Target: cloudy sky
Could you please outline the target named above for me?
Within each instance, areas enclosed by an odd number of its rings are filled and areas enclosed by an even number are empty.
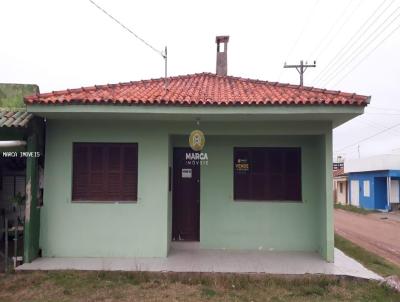
[[[156,48],[161,50],[168,45],[169,75],[175,75],[215,71],[215,35],[230,35],[228,58],[230,75],[282,82],[298,83],[299,77],[295,70],[282,68],[284,61],[293,64],[301,61],[317,61],[317,68],[307,69],[305,76],[305,85],[359,93],[372,96],[372,102],[365,114],[334,130],[334,152],[349,158],[358,157],[358,144],[361,157],[382,153],[400,152],[400,0],[367,0],[239,1],[180,1],[176,0],[162,1],[94,0],[100,5]],[[162,77],[165,69],[160,55],[144,45],[102,13],[87,0],[15,0],[0,2],[0,82],[21,83],[35,83],[39,85],[41,92],[92,85]]]

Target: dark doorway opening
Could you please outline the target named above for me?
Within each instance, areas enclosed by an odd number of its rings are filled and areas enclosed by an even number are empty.
[[[200,165],[191,165],[186,160],[186,154],[195,152],[189,148],[173,148],[173,181],[172,204],[172,240],[181,241],[200,241]]]

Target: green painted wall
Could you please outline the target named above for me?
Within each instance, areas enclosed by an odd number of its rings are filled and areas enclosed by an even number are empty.
[[[313,136],[239,136],[235,137],[208,137],[206,151],[209,157],[209,165],[201,168],[201,246],[205,248],[252,249],[287,251],[318,251],[320,244],[319,233],[320,229],[320,209],[323,203],[319,197],[320,184],[321,180],[318,176],[321,165],[314,157],[318,157],[318,136]],[[234,146],[258,146],[301,147],[302,151],[302,203],[288,202],[251,202],[245,201],[239,202],[233,200],[233,150]]]
[[[162,257],[167,255],[167,191],[168,137],[150,127],[140,127],[134,124],[120,123],[116,121],[112,123],[89,121],[65,121],[61,122],[49,120],[47,128],[44,205],[41,212],[41,224],[40,243],[44,256],[73,257],[120,257],[139,256]],[[72,142],[137,142],[139,147],[138,152],[139,161],[138,170],[138,202],[134,204],[85,204],[71,203],[72,153]]]
[[[168,190],[168,166],[172,165],[172,147],[187,145],[187,136],[196,126],[194,122],[116,121],[93,120],[60,121],[48,120],[47,133],[44,206],[42,210],[40,242],[44,256],[93,257],[166,256],[170,247],[172,212],[171,194]],[[201,168],[201,246],[205,248],[221,248],[308,251],[318,251],[329,261],[328,253],[333,253],[333,246],[328,246],[327,235],[333,226],[323,226],[326,222],[325,214],[330,215],[325,206],[327,200],[325,170],[327,151],[325,145],[332,126],[328,123],[318,122],[205,122],[200,125],[206,136],[206,151],[209,156],[209,165]],[[81,204],[71,203],[71,185],[72,145],[73,141],[92,142],[139,142],[139,157],[138,204]],[[234,146],[302,146],[303,203],[285,203],[233,202],[233,175],[232,162]]]
[[[332,131],[328,131],[322,139],[321,145],[323,158],[323,165],[322,176],[325,181],[322,185],[323,189],[322,192],[323,194],[321,199],[327,201],[323,203],[321,209],[321,223],[322,227],[321,238],[322,245],[321,246],[321,251],[322,256],[330,262],[333,262],[334,258],[334,232],[333,209],[333,196],[332,185],[333,181],[332,168],[332,160],[333,156],[332,151]]]

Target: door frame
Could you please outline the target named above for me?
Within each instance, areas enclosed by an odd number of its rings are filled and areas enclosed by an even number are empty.
[[[177,163],[175,159],[175,155],[177,150],[185,150],[191,153],[199,153],[194,151],[189,147],[182,147],[176,146],[178,147],[172,147],[172,165],[171,188],[171,199],[172,203],[171,220],[171,241],[192,242],[200,242],[200,217],[201,213],[200,209],[201,199],[201,194],[200,189],[201,184],[200,180],[201,172],[201,165],[191,166],[198,170],[198,197],[197,195],[198,202],[197,217],[198,221],[195,225],[196,229],[195,240],[184,240],[174,239],[175,231],[174,225],[175,217],[175,208],[176,202],[174,199],[176,191],[176,177],[180,177],[180,174],[176,172],[178,171],[177,166],[176,168]]]
[[[358,180],[350,180],[351,196],[350,204],[354,206],[359,207],[360,205],[360,181]]]

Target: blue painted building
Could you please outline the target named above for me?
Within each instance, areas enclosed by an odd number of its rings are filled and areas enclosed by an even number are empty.
[[[349,187],[349,199],[351,205],[367,209],[376,210],[386,210],[399,209],[400,193],[400,156],[396,155],[386,155],[367,159],[355,160],[351,162],[345,163],[345,171],[348,175]],[[395,169],[387,169],[392,166]]]
[[[388,170],[384,171],[371,171],[350,173],[348,174],[350,185],[350,204],[367,209],[382,210],[390,210],[391,206],[389,200],[395,203],[400,197],[400,194],[398,188],[398,182],[400,179],[400,170]],[[397,192],[398,196],[389,196],[392,194]],[[357,204],[357,194],[359,202]],[[358,190],[358,195],[355,191]],[[388,184],[390,182],[390,187]]]

